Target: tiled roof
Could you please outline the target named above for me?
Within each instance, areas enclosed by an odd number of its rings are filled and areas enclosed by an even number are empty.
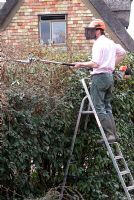
[[[122,10],[129,10],[130,12],[131,4],[131,0],[104,0],[105,3],[110,7],[112,11],[119,10],[117,11]]]
[[[0,2],[0,9],[2,9],[2,7],[3,7],[5,3]]]

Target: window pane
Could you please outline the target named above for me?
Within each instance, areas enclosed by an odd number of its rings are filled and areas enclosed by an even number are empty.
[[[66,23],[64,22],[52,22],[52,39],[54,43],[65,43],[66,33]]]
[[[40,40],[42,44],[48,44],[49,43],[51,38],[50,37],[50,23],[48,22],[41,22],[40,25],[40,30],[41,36]]]

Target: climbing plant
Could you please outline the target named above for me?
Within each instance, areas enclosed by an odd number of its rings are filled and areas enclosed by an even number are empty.
[[[71,70],[62,66],[56,65],[49,65],[38,62],[32,63],[27,65],[9,61],[3,65],[2,86],[1,114],[2,124],[1,129],[0,170],[1,175],[0,200],[23,199],[27,197],[32,198],[43,196],[53,188],[58,187],[62,184],[66,163],[68,159],[71,141],[73,135],[79,107],[84,94],[80,79],[89,75],[88,70]],[[82,119],[80,130],[76,140],[75,147],[67,179],[67,186],[81,193],[84,199],[97,200],[107,199],[114,200],[125,199],[123,190],[118,181],[115,170],[104,146],[98,146],[97,141],[100,135],[93,116],[91,116],[89,121],[87,130],[84,130],[84,119]],[[128,162],[133,174],[134,164],[133,144],[134,140],[134,97],[133,93],[134,81],[132,75],[132,79],[118,82],[115,86],[114,98],[112,104],[122,149]],[[65,53],[61,53],[51,51],[51,54],[45,52],[50,59],[55,59],[58,61],[68,61],[68,57]],[[72,55],[72,62],[79,60],[85,60],[89,58],[84,55]],[[130,53],[124,62],[128,64],[133,64],[134,56]],[[38,52],[38,56],[42,56],[43,53]],[[75,193],[71,192],[72,200]],[[36,56],[37,52],[31,52]]]

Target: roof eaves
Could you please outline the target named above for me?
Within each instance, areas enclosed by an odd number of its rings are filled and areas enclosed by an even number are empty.
[[[2,8],[0,10],[0,31],[3,31],[7,26],[10,22],[17,11],[20,7],[21,4],[23,0],[6,0],[6,2]]]

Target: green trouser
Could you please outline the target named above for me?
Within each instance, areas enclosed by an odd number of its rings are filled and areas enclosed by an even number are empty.
[[[96,74],[92,76],[92,82],[90,91],[92,100],[97,113],[100,120],[102,126],[107,136],[111,135],[115,135],[116,137],[116,128],[114,118],[112,112],[111,101],[113,88],[114,86],[113,74],[111,73],[103,73],[101,74]]]

